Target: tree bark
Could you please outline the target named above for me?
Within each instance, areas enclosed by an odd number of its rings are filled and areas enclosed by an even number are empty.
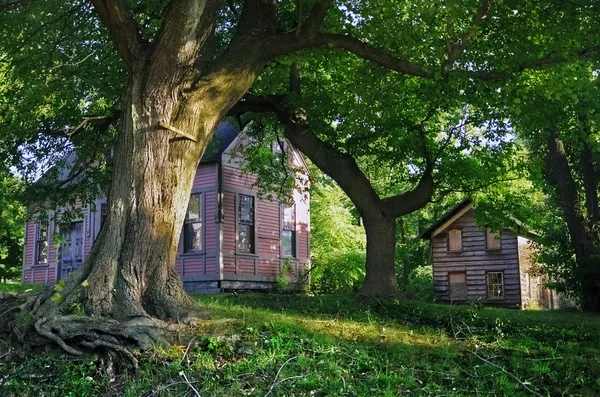
[[[108,28],[128,71],[128,81],[119,123],[107,219],[88,257],[67,282],[26,301],[17,309],[33,318],[33,324],[38,334],[57,343],[67,352],[80,355],[80,349],[104,347],[123,352],[122,344],[132,344],[143,348],[164,340],[157,335],[155,328],[167,326],[160,319],[181,319],[198,308],[186,292],[174,266],[182,227],[187,210],[191,189],[200,159],[217,126],[250,87],[267,62],[263,49],[265,35],[273,34],[275,28],[276,2],[269,0],[247,0],[236,33],[224,54],[199,70],[195,64],[208,44],[222,1],[171,0],[160,32],[153,43],[143,42],[126,7],[120,0],[93,0],[100,17]],[[195,138],[189,139],[164,128],[160,125],[170,125]],[[22,330],[17,323],[13,331]]]
[[[367,240],[366,267],[366,276],[362,286],[358,294],[370,296],[392,297],[398,295],[398,288],[395,264],[396,240],[396,219],[392,217],[387,217],[380,215],[376,215],[363,218]]]
[[[600,311],[600,259],[596,250],[595,244],[598,240],[593,231],[589,229],[583,211],[576,183],[573,177],[571,167],[568,161],[566,151],[562,141],[555,134],[551,133],[547,136],[548,154],[548,167],[552,182],[556,187],[559,197],[564,219],[567,224],[572,245],[575,255],[577,267],[576,272],[581,285],[582,305],[586,310]]]
[[[600,219],[600,211],[597,172],[594,165],[593,157],[593,153],[591,148],[589,142],[585,141],[583,143],[583,147],[580,153],[580,161],[583,177],[586,205],[587,216],[591,225],[596,224]]]
[[[285,127],[284,132],[286,138],[324,172],[334,179],[351,200],[358,210],[364,223],[367,240],[366,277],[359,293],[364,295],[381,296],[394,296],[398,294],[398,289],[395,266],[396,238],[396,218],[421,208],[432,199],[433,189],[432,164],[429,164],[417,186],[413,189],[397,195],[381,199],[372,186],[370,182],[351,155],[340,152],[323,141],[310,129],[304,112],[300,109],[290,108],[285,105],[272,103]]]

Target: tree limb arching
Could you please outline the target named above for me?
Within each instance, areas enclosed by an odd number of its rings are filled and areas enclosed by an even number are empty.
[[[111,38],[115,45],[118,53],[123,60],[127,70],[130,70],[134,59],[134,54],[138,46],[143,40],[140,30],[131,12],[122,0],[90,0],[96,10],[102,22],[107,29]]]

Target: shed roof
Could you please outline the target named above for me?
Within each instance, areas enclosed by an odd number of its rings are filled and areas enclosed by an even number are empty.
[[[421,238],[428,239],[432,237],[433,233],[446,223],[450,221],[453,222],[452,218],[463,215],[460,213],[474,206],[470,198],[459,203],[453,208],[439,219],[421,234]],[[516,230],[517,234],[531,239],[532,238],[539,237],[539,233],[532,230],[528,230],[524,223],[513,216],[509,216],[516,226]]]
[[[422,239],[429,239],[434,231],[437,229],[447,221],[462,211],[470,205],[472,205],[472,200],[468,199],[459,203],[453,208],[443,216],[439,219],[421,234]]]

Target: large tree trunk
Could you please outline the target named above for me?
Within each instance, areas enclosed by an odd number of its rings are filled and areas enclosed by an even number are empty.
[[[577,267],[576,272],[581,286],[582,300],[582,305],[586,310],[600,311],[600,259],[595,245],[598,241],[597,232],[590,229],[584,216],[576,182],[573,177],[564,146],[561,140],[557,138],[555,134],[549,134],[547,139],[548,145],[548,166],[552,182],[556,187],[559,197],[564,219],[568,228],[572,246],[575,253]]]
[[[371,217],[366,217],[363,219],[366,233],[367,242],[366,265],[366,276],[363,284],[358,293],[365,295],[389,297],[397,295],[398,289],[395,265],[396,239],[396,219],[392,217],[385,217],[381,214]]]
[[[129,81],[119,122],[108,216],[91,252],[82,265],[64,285],[27,302],[18,309],[32,316],[37,333],[55,342],[71,354],[81,354],[80,348],[106,347],[119,350],[126,344],[147,348],[153,343],[166,341],[155,330],[169,326],[162,319],[184,319],[197,307],[186,291],[174,267],[180,234],[186,213],[193,181],[199,161],[218,124],[232,107],[247,91],[266,62],[259,53],[241,58],[245,46],[257,47],[257,42],[251,39],[232,43],[227,61],[209,71],[190,92],[187,78],[162,72],[166,65],[150,63],[154,54],[145,54],[142,50],[132,62]],[[194,137],[190,139],[160,126],[161,121]]]

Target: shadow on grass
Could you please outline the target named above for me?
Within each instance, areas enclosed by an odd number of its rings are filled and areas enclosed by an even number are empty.
[[[598,314],[557,311],[525,311],[484,307],[480,305],[468,305],[456,306],[426,303],[414,301],[390,300],[345,295],[341,296],[300,296],[269,294],[224,294],[209,296],[197,296],[196,298],[201,305],[217,305],[221,307],[244,307],[284,313],[291,316],[325,319],[344,319],[362,323],[370,323],[374,321],[387,324],[405,325],[414,330],[438,329],[454,337],[458,327],[468,327],[472,333],[489,336],[490,332],[508,335],[534,335],[538,338],[555,340],[558,336],[564,340],[600,342],[600,318]]]

